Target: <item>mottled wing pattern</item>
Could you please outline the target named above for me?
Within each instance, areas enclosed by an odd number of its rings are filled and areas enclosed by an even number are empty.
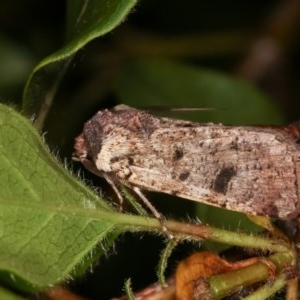
[[[129,156],[131,161],[130,170],[131,175],[127,179],[129,184],[142,188],[176,195],[181,197],[246,213],[274,216],[286,219],[299,213],[297,176],[295,174],[299,168],[299,146],[289,139],[286,134],[270,129],[257,129],[253,127],[227,127],[215,125],[208,126],[165,128],[158,129],[141,141],[138,155]]]

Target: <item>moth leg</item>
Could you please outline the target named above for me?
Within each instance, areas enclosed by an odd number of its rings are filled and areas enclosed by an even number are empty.
[[[123,209],[124,198],[116,185],[112,179],[104,173],[98,170],[93,162],[87,159],[81,159],[83,160],[79,160],[84,166],[87,169],[92,173],[105,179],[109,185],[110,185],[117,196],[117,197],[119,201],[119,210],[122,211]]]
[[[103,175],[105,179],[109,184],[112,188],[117,196],[119,200],[119,205],[120,203],[119,208],[121,212],[123,209],[124,198],[123,197],[117,186],[115,185],[114,181],[110,179],[110,177],[105,175],[104,173]]]
[[[157,210],[145,196],[138,187],[132,187],[133,190],[139,197],[149,209],[156,218],[158,219],[161,224],[163,231],[167,234],[170,239],[174,239],[174,237],[169,231],[164,224],[164,218],[162,214],[157,211]]]
[[[156,209],[151,203],[145,196],[138,187],[133,187],[132,189],[140,198],[149,209],[156,218],[160,220],[163,220],[163,217]]]
[[[154,217],[158,219],[161,224],[163,231],[167,234],[170,239],[174,239],[174,237],[168,230],[164,224],[164,218],[162,214],[157,211],[157,210],[146,197],[141,191],[138,187],[131,187],[131,188],[143,202],[149,209],[154,216]],[[119,200],[120,206],[120,211],[122,211],[122,204],[123,206],[124,199],[121,193],[116,185],[112,179],[104,174],[101,174],[110,185],[116,194]]]

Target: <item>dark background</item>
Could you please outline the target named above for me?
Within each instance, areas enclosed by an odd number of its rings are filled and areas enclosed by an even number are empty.
[[[51,149],[55,150],[61,158],[70,161],[74,137],[79,134],[83,123],[99,109],[105,107],[111,107],[123,101],[115,88],[115,84],[124,65],[133,60],[159,58],[223,72],[229,76],[242,79],[258,89],[268,97],[280,115],[283,123],[290,122],[299,118],[300,72],[300,5],[298,0],[280,1],[264,0],[230,1],[164,0],[142,0],[117,29],[103,37],[93,41],[77,54],[61,85],[43,130],[46,134],[45,138]],[[11,0],[0,2],[0,97],[3,102],[21,106],[22,91],[28,75],[36,63],[46,56],[60,48],[64,41],[65,1],[47,1]],[[161,238],[149,235],[127,234],[120,237],[114,248],[93,267],[85,276],[70,283],[73,290],[91,299],[108,299],[122,294],[122,289],[125,278],[131,277],[134,290],[139,289],[156,280],[155,269],[163,243]],[[194,213],[194,205],[166,196],[159,196],[155,202],[161,211],[175,217],[183,218]],[[177,249],[169,266],[169,273],[173,271],[179,258],[195,251],[195,245],[183,245]],[[104,181],[93,177],[86,173],[86,177],[96,185],[104,186],[104,193],[110,194],[110,189],[106,187]],[[241,98],[235,105],[236,115],[248,107]],[[226,115],[226,101],[221,107]],[[144,104],[142,98],[137,105],[141,108]],[[74,165],[74,169],[80,169],[79,165]],[[166,209],[164,203],[171,203]],[[256,124],[255,115],[252,123]],[[184,98],[181,106],[185,105]]]

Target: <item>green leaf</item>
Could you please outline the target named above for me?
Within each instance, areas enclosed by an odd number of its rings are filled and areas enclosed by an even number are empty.
[[[181,114],[179,117],[201,122],[223,122],[229,124],[274,124],[281,123],[282,119],[279,111],[270,100],[270,99],[245,82],[215,71],[197,68],[187,65],[170,61],[157,59],[137,60],[128,62],[123,68],[116,83],[115,90],[119,97],[121,102],[136,107],[154,106],[187,107],[197,107],[212,108],[212,111]]]
[[[3,288],[3,287],[0,286],[0,299],[3,300],[25,300],[25,298],[17,295],[8,290]]]
[[[10,108],[0,104],[0,153],[1,157],[0,176],[0,269],[9,273],[9,278],[18,277],[35,287],[40,288],[51,285],[66,279],[74,269],[79,262],[87,264],[97,255],[96,251],[91,254],[91,250],[99,243],[112,238],[111,234],[115,223],[113,210],[110,206],[68,173],[65,168],[59,165],[43,144],[38,133],[27,120]],[[84,259],[90,257],[89,261]],[[115,236],[118,231],[114,231]]]
[[[107,33],[117,26],[122,21],[132,8],[136,4],[137,0],[95,0],[85,1],[74,0],[68,1],[67,10],[67,16],[66,43],[61,49],[44,59],[35,67],[28,80],[25,87],[23,97],[23,108],[26,114],[30,115],[35,114],[41,109],[41,105],[45,100],[46,95],[51,90],[55,91],[60,80],[68,63],[62,66],[62,60],[68,58],[92,40]]]

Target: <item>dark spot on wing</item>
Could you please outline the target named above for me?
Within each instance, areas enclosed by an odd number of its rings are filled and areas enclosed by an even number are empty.
[[[185,181],[190,175],[190,172],[188,171],[184,171],[186,172],[182,172],[179,176],[179,178],[181,181]]]
[[[173,161],[176,161],[182,158],[183,156],[183,151],[182,149],[178,149],[178,148],[174,151],[173,156]]]
[[[213,188],[215,192],[221,193],[225,195],[227,191],[228,185],[228,184],[232,178],[232,177],[236,175],[236,170],[232,167],[227,167],[229,168],[224,168],[220,171],[215,180],[213,184]]]
[[[238,146],[237,142],[234,141],[230,143],[229,148],[230,149],[234,150],[238,150]]]
[[[134,160],[133,157],[129,156],[126,158],[128,159],[128,163],[129,165],[133,165],[134,164]]]

